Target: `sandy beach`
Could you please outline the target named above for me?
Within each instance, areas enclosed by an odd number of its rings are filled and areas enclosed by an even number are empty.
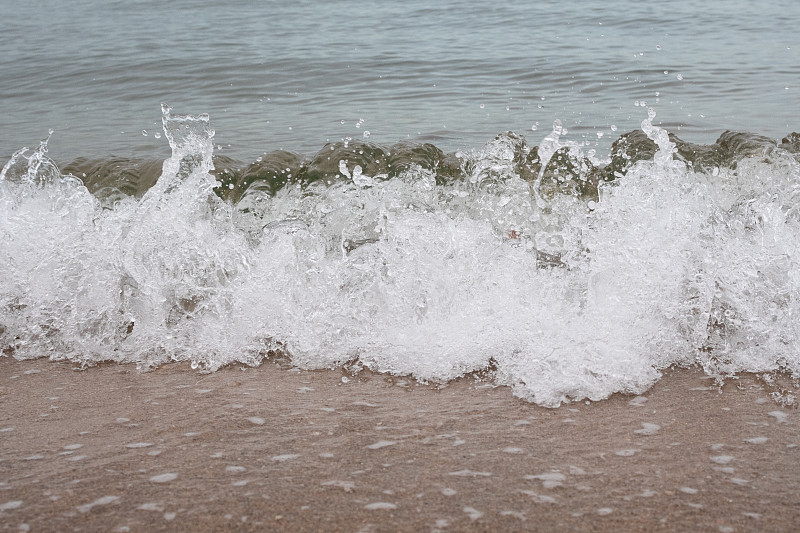
[[[341,371],[302,371],[271,361],[257,368],[230,367],[205,375],[177,363],[144,373],[131,366],[105,365],[80,371],[73,364],[0,358],[0,528],[4,531],[337,531],[795,531],[800,519],[800,435],[798,411],[769,399],[782,388],[748,374],[719,387],[698,370],[671,370],[644,396],[616,395],[605,401],[573,403],[557,409],[542,408],[514,398],[510,390],[470,376],[440,387],[364,371],[354,377]]]

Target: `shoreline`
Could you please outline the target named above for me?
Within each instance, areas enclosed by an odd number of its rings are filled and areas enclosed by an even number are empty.
[[[221,531],[636,531],[792,531],[800,521],[800,420],[797,409],[775,404],[765,383],[751,373],[727,380],[721,389],[698,369],[671,369],[643,396],[616,395],[599,402],[574,402],[551,410],[514,398],[510,390],[466,376],[440,387],[419,384],[411,379],[363,371],[354,377],[341,370],[303,371],[268,362],[257,368],[230,366],[205,375],[175,363],[144,373],[129,365],[107,364],[76,372],[72,363],[0,357],[0,522],[7,531],[195,531],[202,529]]]

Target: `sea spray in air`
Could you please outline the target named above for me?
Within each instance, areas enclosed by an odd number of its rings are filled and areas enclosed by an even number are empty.
[[[743,371],[800,371],[796,318],[799,289],[798,162],[790,151],[747,135],[726,134],[713,146],[688,145],[653,124],[654,111],[642,123],[642,131],[621,136],[605,162],[589,157],[557,124],[537,148],[508,131],[479,149],[448,156],[431,145],[398,145],[389,150],[361,142],[331,144],[310,161],[279,151],[241,171],[230,164],[216,168],[209,116],[177,115],[163,107],[163,129],[173,151],[153,186],[130,195],[125,183],[105,182],[99,187],[62,172],[46,157],[47,141],[36,150],[16,152],[0,174],[0,310],[0,350],[17,358],[48,357],[88,363],[109,360],[151,367],[172,361],[190,361],[193,367],[214,370],[228,363],[260,364],[269,354],[280,353],[306,369],[348,365],[443,382],[472,371],[491,369],[496,382],[511,385],[518,396],[550,407],[571,399],[601,399],[616,391],[642,392],[671,364],[701,364],[710,374],[725,375]]]

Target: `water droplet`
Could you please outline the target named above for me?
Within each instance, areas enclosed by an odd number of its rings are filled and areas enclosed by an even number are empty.
[[[611,131],[617,131],[617,126],[612,124],[610,127]]]
[[[482,103],[479,105],[480,109],[484,109],[485,108],[485,104]]]
[[[676,75],[677,80],[683,80],[683,75],[680,73]]]
[[[659,52],[662,48],[660,44],[659,44],[657,45],[656,46],[656,50],[659,50]]]
[[[156,132],[155,131],[154,136],[156,139],[160,139],[162,135],[161,134],[160,132]]]
[[[142,135],[145,136],[149,135],[148,134],[147,130],[145,129],[142,130]]]
[[[363,133],[363,137],[365,138],[369,138],[371,134],[370,135],[370,131],[366,130]]]

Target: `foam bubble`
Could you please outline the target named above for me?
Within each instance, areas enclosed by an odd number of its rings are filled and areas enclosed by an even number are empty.
[[[112,495],[108,495],[97,499],[92,502],[77,507],[78,511],[82,513],[87,513],[93,508],[97,506],[103,506],[118,501],[120,498],[117,496]]]
[[[150,481],[154,483],[166,483],[177,479],[178,475],[177,473],[165,473],[163,474],[157,475],[150,477]]]
[[[392,510],[397,509],[397,505],[392,503],[386,502],[376,502],[368,504],[363,507],[368,510]]]

